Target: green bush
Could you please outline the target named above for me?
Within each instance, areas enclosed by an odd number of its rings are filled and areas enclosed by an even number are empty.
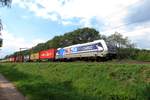
[[[142,61],[150,61],[150,50],[143,50],[132,48],[119,48],[117,51],[117,59],[121,59],[119,60],[124,59],[128,59]]]
[[[117,59],[136,59],[137,53],[140,51],[138,49],[130,48],[118,48],[117,51]]]
[[[150,61],[150,52],[146,51],[142,51],[138,53],[136,59],[140,61]]]

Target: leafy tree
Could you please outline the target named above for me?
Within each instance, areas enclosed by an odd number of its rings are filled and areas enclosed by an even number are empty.
[[[5,6],[10,7],[12,2],[12,0],[0,0],[0,7],[4,7]],[[2,23],[0,18],[0,32],[2,29]]]
[[[12,0],[0,0],[0,7],[4,7],[5,6],[10,7]],[[1,31],[3,27],[2,25],[1,18],[0,21],[0,34],[1,36]],[[0,47],[2,47],[2,43],[3,41],[0,37]]]
[[[129,41],[131,40],[128,39],[128,37],[123,37],[123,35],[119,34],[121,33],[116,32],[115,33],[109,36],[106,40],[108,42],[109,42],[114,45],[118,48],[133,48],[135,45]]]
[[[100,39],[101,35],[100,36],[99,32],[92,28],[80,28],[82,29],[78,29],[74,31],[65,33],[64,35],[60,36],[56,36],[51,40],[47,41],[44,45],[47,45],[48,48],[56,48],[68,46],[76,44],[84,43],[92,41],[99,39]]]
[[[101,35],[100,36],[99,32],[92,28],[86,28],[88,27],[84,28],[78,29],[77,30],[63,34],[65,35],[58,38],[61,38],[59,43],[60,43],[60,47],[63,47],[71,45],[84,43],[93,41],[99,39],[100,39]]]
[[[0,37],[0,47],[2,47],[3,41]]]
[[[117,58],[120,59],[125,59],[134,58],[132,57],[136,55],[135,50],[136,52],[135,48],[135,45],[132,43],[131,42],[128,38],[129,37],[123,37],[123,35],[119,34],[121,33],[116,32],[115,33],[107,37],[106,40],[107,42],[117,47]]]
[[[74,31],[66,33],[63,35],[59,36],[55,36],[53,39],[49,40],[45,43],[40,43],[31,49],[29,50],[21,51],[21,54],[25,54],[29,53],[28,54],[32,52],[38,52],[42,50],[46,50],[52,48],[58,48],[72,45],[77,44],[89,42],[96,40],[101,38],[101,34],[100,36],[99,32],[92,28],[80,28],[82,29],[78,29]],[[15,56],[17,53],[16,51]]]
[[[0,0],[0,6],[4,7],[5,6],[10,7],[12,2],[12,0]]]

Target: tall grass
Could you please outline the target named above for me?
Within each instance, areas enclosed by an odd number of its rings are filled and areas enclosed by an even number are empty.
[[[9,80],[13,82],[20,91],[30,100],[150,100],[150,65],[148,64],[141,64],[143,65],[135,64],[126,64],[104,63],[97,63],[75,62],[65,63],[61,62],[63,63],[22,63],[10,64],[12,63],[4,64],[0,64],[0,73],[1,73],[6,76]]]

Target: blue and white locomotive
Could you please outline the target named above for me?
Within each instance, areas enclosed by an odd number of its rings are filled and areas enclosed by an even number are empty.
[[[115,50],[116,51],[114,46],[107,45],[105,41],[103,40],[97,40],[95,41],[86,43],[73,45],[66,47],[62,48],[58,48],[57,51],[56,55],[56,59],[66,59],[81,58],[96,58],[109,57],[110,55],[114,55],[116,54]]]

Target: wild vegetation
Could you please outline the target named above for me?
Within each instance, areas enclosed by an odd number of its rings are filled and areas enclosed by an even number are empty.
[[[112,62],[99,63],[97,62],[72,62],[66,63],[64,62],[58,63],[52,62],[54,63],[6,63],[0,64],[0,72],[16,85],[17,88],[30,100],[150,100],[150,64],[127,64],[129,63],[120,64]],[[150,50],[140,50],[135,48],[134,44],[129,41],[127,37],[123,37],[122,35],[117,32],[109,36],[101,35],[97,30],[90,28],[84,28],[82,29],[78,29],[72,32],[68,32],[61,36],[57,36],[50,40],[45,43],[41,43],[34,47],[29,50],[26,50],[21,52],[16,52],[12,55],[16,55],[18,53],[25,55],[42,50],[53,48],[63,47],[75,44],[88,42],[99,39],[103,39],[109,43],[113,43],[118,49],[117,55],[117,59],[132,59],[142,61],[150,61]],[[6,6],[10,7],[11,3],[11,0],[0,0],[0,6]],[[0,28],[2,30],[2,25],[1,23]],[[2,41],[0,41],[0,45],[2,45]]]
[[[84,43],[89,42],[100,39],[104,39],[107,43],[108,44],[114,45],[117,49],[117,59],[128,59],[137,60],[146,61],[150,61],[150,50],[143,50],[136,48],[135,49],[135,44],[131,42],[128,38],[129,37],[122,37],[124,36],[117,32],[109,36],[102,35],[96,30],[92,28],[80,28],[82,29],[78,29],[71,32],[65,33],[65,34],[60,36],[56,36],[50,40],[44,43],[40,43],[34,47],[29,49],[30,50],[26,50],[19,52],[15,52],[14,54],[6,56],[7,57],[14,55],[28,55],[32,53],[38,52],[42,50],[46,50],[52,48],[57,48],[69,46],[71,45]]]
[[[122,48],[118,49],[117,55],[117,59],[122,60],[126,59],[130,60],[145,61],[150,61],[150,50],[143,50],[145,49],[142,50],[134,48]]]
[[[109,62],[101,63],[94,62],[90,63],[84,62],[78,62],[64,63],[60,62],[62,63],[12,63],[0,64],[0,73],[1,73],[6,76],[9,80],[13,82],[20,91],[30,100],[150,100],[150,64],[126,64],[128,63],[121,64]]]

